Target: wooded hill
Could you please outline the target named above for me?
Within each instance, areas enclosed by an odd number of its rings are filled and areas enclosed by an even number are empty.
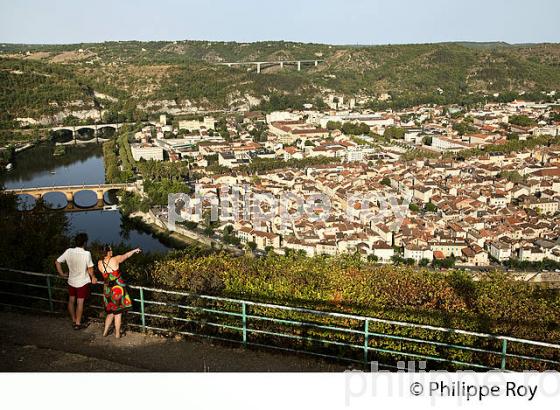
[[[13,118],[51,115],[65,109],[108,109],[130,119],[173,106],[181,110],[191,105],[206,109],[220,109],[253,106],[266,109],[300,108],[304,102],[319,104],[319,98],[333,92],[340,95],[371,97],[371,108],[382,108],[388,105],[400,107],[423,103],[473,103],[499,92],[502,100],[514,99],[522,91],[527,99],[547,98],[541,91],[560,90],[560,44],[510,45],[503,43],[457,43],[369,46],[338,46],[283,42],[244,43],[193,41],[165,42],[141,42],[131,41],[69,45],[0,45],[0,120],[2,129],[13,127]],[[295,59],[324,59],[317,67],[305,67],[300,73],[293,66],[264,68],[260,74],[246,68],[230,68],[215,63],[239,61],[277,61]],[[379,103],[376,98],[386,92],[392,96],[390,103]]]

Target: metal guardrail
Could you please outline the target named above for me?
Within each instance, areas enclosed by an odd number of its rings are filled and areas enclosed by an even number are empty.
[[[545,342],[491,334],[350,314],[324,311],[281,305],[140,286],[128,285],[135,308],[129,312],[139,320],[129,325],[138,327],[144,331],[149,330],[210,338],[250,346],[255,346],[308,354],[368,365],[373,360],[423,360],[449,368],[466,368],[484,370],[560,369],[560,345]],[[4,290],[0,286],[0,295],[30,301],[31,305],[8,303],[4,300],[0,305],[55,313],[55,304],[68,303],[63,299],[57,299],[55,293],[66,294],[66,287],[56,286],[56,282],[65,280],[61,276],[11,269],[0,268],[0,271],[18,275],[18,279],[5,279],[6,275],[0,276],[0,284],[9,287],[24,287],[28,291]],[[103,309],[100,303],[89,303],[92,308]],[[97,301],[101,302],[101,293],[93,292],[93,296],[99,296]],[[432,336],[422,338],[417,333]],[[453,338],[461,338],[461,342],[454,341]],[[460,343],[468,339],[470,344]],[[536,350],[539,355],[533,355]]]

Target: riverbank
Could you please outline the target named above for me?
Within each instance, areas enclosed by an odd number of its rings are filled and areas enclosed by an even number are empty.
[[[161,219],[151,210],[147,212],[138,211],[130,214],[129,218],[131,218],[141,225],[138,226],[155,235],[161,241],[168,239],[181,242],[186,246],[197,246],[207,250],[214,250],[225,251],[236,256],[242,256],[245,252],[237,248],[212,239],[204,235],[187,229],[180,225],[176,225],[174,231],[168,231],[167,222]]]
[[[156,236],[162,242],[168,241],[169,242],[168,246],[175,248],[185,248],[189,246],[197,246],[210,249],[213,248],[212,241],[208,238],[203,238],[187,230],[180,227],[174,232],[170,232],[166,225],[166,223],[160,219],[151,211],[145,212],[138,211],[131,214],[127,217],[137,227]]]

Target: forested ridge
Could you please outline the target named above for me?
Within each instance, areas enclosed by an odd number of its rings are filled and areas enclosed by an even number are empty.
[[[0,49],[0,119],[2,128],[16,127],[15,118],[48,116],[64,110],[107,110],[120,113],[124,119],[137,119],[146,113],[162,111],[171,104],[179,108],[194,106],[204,109],[226,109],[247,106],[249,99],[253,107],[268,110],[301,107],[304,102],[315,103],[329,93],[370,98],[370,108],[400,107],[423,103],[472,103],[482,101],[499,93],[502,100],[511,100],[523,92],[526,99],[548,99],[544,93],[560,89],[560,44],[510,45],[502,43],[457,43],[369,46],[338,46],[282,42],[266,42],[248,43],[191,41],[167,42],[141,42],[132,41],[66,45],[3,45]],[[296,59],[321,59],[317,67],[311,65],[298,72],[294,66],[264,67],[260,75],[252,67],[232,68],[215,63],[238,61],[278,61]],[[388,103],[379,103],[376,98],[385,93],[392,97]]]

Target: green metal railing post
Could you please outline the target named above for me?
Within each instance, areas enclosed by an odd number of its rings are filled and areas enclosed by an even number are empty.
[[[503,339],[502,344],[501,363],[501,369],[504,370],[506,369],[506,362],[507,344],[507,339]]]
[[[246,346],[247,342],[247,320],[246,303],[242,302],[242,328],[243,345]]]
[[[50,275],[47,275],[46,278],[48,295],[49,309],[52,313],[54,310],[53,304],[52,293],[51,284]]]
[[[139,288],[140,294],[140,302],[141,316],[142,330],[145,331],[146,331],[145,315],[144,296],[143,288],[141,287]]]
[[[364,346],[363,357],[364,365],[366,365],[367,367],[368,362],[368,358],[369,338],[369,321],[370,320],[366,319],[364,325]]]

